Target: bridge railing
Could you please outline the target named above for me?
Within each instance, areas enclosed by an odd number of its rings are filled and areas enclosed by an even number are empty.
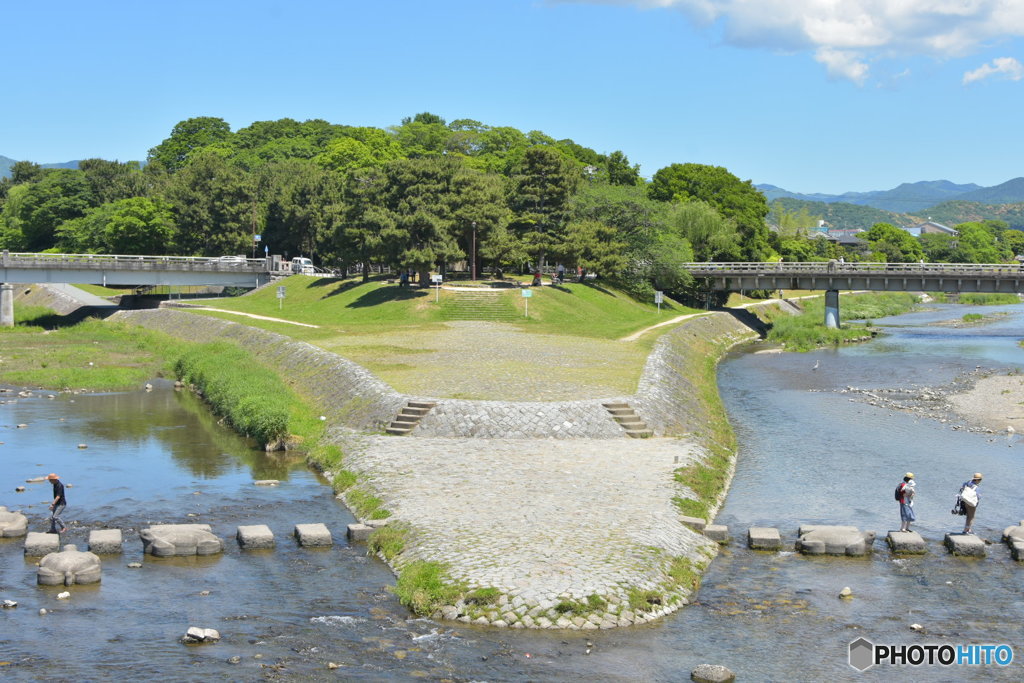
[[[864,262],[842,263],[837,261],[825,262],[796,262],[775,261],[771,262],[696,262],[679,264],[682,268],[709,276],[781,273],[797,275],[806,274],[853,274],[901,276],[939,275],[949,277],[1016,276],[1024,276],[1024,265],[1016,263],[987,264],[911,263],[882,263]]]
[[[5,268],[70,268],[93,269],[138,270],[177,270],[266,272],[268,268],[267,259],[249,259],[241,257],[204,257],[86,254],[26,253],[14,253],[5,251],[0,254],[0,261]]]

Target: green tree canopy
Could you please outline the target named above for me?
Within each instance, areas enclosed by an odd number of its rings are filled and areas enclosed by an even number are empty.
[[[885,262],[894,263],[907,263],[921,260],[924,256],[924,252],[919,242],[905,230],[888,223],[876,223],[865,233],[859,236],[868,241],[872,249],[873,257]]]
[[[185,166],[195,151],[217,143],[226,143],[231,135],[230,125],[221,118],[211,117],[196,117],[182,121],[175,125],[169,137],[149,151],[148,159],[158,161],[170,172],[176,172]]]
[[[158,198],[131,197],[104,204],[89,210],[84,216],[66,222],[58,228],[58,245],[64,250],[74,253],[153,254],[176,253],[176,229],[170,203]]]
[[[744,259],[756,261],[767,259],[773,252],[765,220],[768,210],[766,199],[749,181],[742,181],[723,167],[688,163],[684,164],[673,164],[656,172],[648,189],[651,198],[662,201],[672,201],[681,202],[696,199],[709,203],[724,217],[735,221],[741,240],[741,255]]]

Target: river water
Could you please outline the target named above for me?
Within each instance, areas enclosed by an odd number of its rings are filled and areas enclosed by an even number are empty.
[[[71,588],[70,600],[56,599],[63,587],[37,587],[34,562],[24,559],[20,539],[0,540],[0,599],[18,600],[19,607],[0,611],[0,676],[21,680],[102,680],[146,677],[160,680],[261,679],[344,680],[685,680],[698,663],[723,663],[745,680],[851,680],[900,674],[912,680],[961,680],[971,675],[1004,680],[1022,679],[1024,603],[1020,568],[997,539],[1002,528],[1024,518],[1019,438],[957,431],[941,423],[852,401],[842,389],[941,385],[976,366],[1004,370],[1021,366],[1024,319],[1015,307],[977,309],[984,314],[1007,313],[992,324],[962,329],[930,325],[976,309],[938,305],[934,310],[885,320],[889,334],[861,346],[806,354],[756,354],[741,349],[721,363],[719,384],[741,447],[733,488],[718,518],[741,540],[750,525],[777,526],[789,541],[801,523],[851,524],[880,533],[871,558],[819,558],[751,552],[737,542],[724,550],[707,573],[695,604],[654,625],[589,633],[495,630],[412,619],[386,590],[394,581],[387,567],[344,539],[344,526],[354,520],[319,477],[296,459],[261,453],[217,423],[194,398],[159,382],[153,392],[22,398],[0,406],[0,504],[27,512],[33,530],[44,530],[48,484],[25,484],[27,493],[12,492],[24,480],[56,470],[70,486],[65,520],[74,520],[68,539],[84,550],[89,528],[125,528],[125,555],[104,558],[101,584]],[[847,643],[862,636],[878,644],[1011,644],[1018,659],[1011,667],[874,669],[860,675],[847,665]],[[226,542],[223,555],[207,558],[143,558],[136,530],[150,523],[190,522],[208,523]],[[986,560],[953,559],[940,547],[942,534],[959,528],[949,509],[960,483],[978,469],[986,474],[975,531],[993,541]],[[893,559],[881,538],[899,523],[892,490],[907,469],[918,475],[918,525],[931,550],[921,558]],[[238,524],[268,524],[278,539],[274,551],[241,552],[232,538]],[[294,524],[320,521],[333,530],[336,546],[322,550],[300,549],[289,536]],[[186,646],[177,641],[189,625],[217,628],[224,639],[215,645]],[[254,479],[280,479],[278,487],[255,487]],[[853,601],[836,598],[844,585],[855,591]]]

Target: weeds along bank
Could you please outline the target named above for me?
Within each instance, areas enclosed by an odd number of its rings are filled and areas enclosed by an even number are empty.
[[[614,585],[591,579],[605,569],[581,556],[576,572],[585,578],[570,586],[546,592],[531,586],[510,589],[471,561],[446,563],[444,552],[423,560],[432,541],[426,528],[429,514],[418,527],[403,519],[401,498],[374,474],[374,467],[349,467],[360,459],[336,446],[321,446],[309,458],[329,473],[357,517],[366,520],[386,518],[399,511],[392,523],[376,531],[369,547],[387,560],[399,576],[395,590],[401,600],[419,614],[512,627],[581,628],[623,626],[653,620],[682,606],[694,590],[716,546],[678,522],[678,513],[710,518],[724,497],[735,459],[732,434],[717,393],[715,369],[724,351],[757,335],[739,315],[716,313],[693,319],[661,337],[647,361],[637,393],[627,398],[661,436],[686,436],[698,457],[682,456],[673,475],[671,463],[652,479],[661,482],[653,499],[626,496],[626,504],[642,525],[651,526],[648,540],[624,553]],[[320,414],[357,432],[374,433],[400,409],[406,399],[360,367],[306,343],[228,321],[171,310],[122,311],[114,318],[196,341],[232,340],[284,379]],[[642,453],[648,444],[601,434],[589,438],[604,438],[616,451]],[[556,477],[552,495],[560,506],[574,507],[565,486]],[[538,544],[536,558],[552,550],[548,541],[519,538],[518,545]],[[369,437],[390,444],[424,444],[428,439]],[[537,439],[543,450],[573,448],[567,442]]]

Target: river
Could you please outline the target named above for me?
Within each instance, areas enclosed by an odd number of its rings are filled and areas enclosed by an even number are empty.
[[[1002,528],[1024,518],[1020,437],[954,431],[951,425],[867,405],[841,390],[848,386],[871,388],[940,385],[977,366],[1004,370],[1021,365],[1024,322],[1018,307],[976,309],[986,315],[1006,313],[994,323],[965,329],[930,325],[976,310],[938,305],[933,310],[881,321],[889,333],[865,345],[807,354],[756,354],[740,349],[722,362],[718,381],[741,447],[734,484],[719,517],[741,541],[749,525],[777,526],[790,541],[800,523],[851,524],[880,533],[871,558],[806,558],[793,553],[765,554],[732,544],[713,563],[694,604],[651,626],[589,633],[498,630],[412,619],[387,590],[394,580],[387,567],[344,539],[344,526],[354,520],[322,480],[298,459],[263,454],[217,423],[193,397],[160,382],[152,392],[35,396],[0,405],[0,460],[4,476],[0,504],[27,512],[33,530],[44,530],[48,484],[26,484],[27,493],[12,492],[24,480],[56,470],[68,484],[70,540],[84,549],[89,528],[116,527],[126,529],[125,555],[105,558],[101,584],[72,588],[70,600],[56,599],[63,587],[36,587],[34,563],[22,557],[20,539],[0,540],[0,599],[17,600],[19,607],[0,611],[0,676],[29,680],[156,678],[162,680],[258,679],[349,680],[686,680],[697,663],[723,663],[745,680],[850,680],[888,676],[895,670],[876,667],[861,675],[847,665],[847,643],[862,636],[876,643],[1022,644],[1024,607],[1019,569],[997,537]],[[208,558],[143,558],[136,530],[152,522],[206,522],[227,541],[223,555]],[[977,469],[985,473],[976,531],[993,542],[984,561],[952,558],[940,546],[942,534],[958,527],[949,510],[959,484]],[[881,539],[899,522],[891,491],[907,469],[918,475],[918,529],[930,544],[928,556],[894,560]],[[300,549],[288,535],[295,523],[323,521],[334,531],[336,546],[322,550]],[[232,538],[238,524],[269,524],[278,540],[274,551],[241,552]],[[186,646],[177,641],[189,625],[217,628],[224,640],[214,645]],[[974,672],[936,667],[899,671],[914,680],[959,680]],[[986,667],[984,677],[1020,680],[1021,651],[1012,667]],[[255,487],[253,479],[281,479],[278,487]],[[855,592],[852,601],[836,598],[845,585]]]

